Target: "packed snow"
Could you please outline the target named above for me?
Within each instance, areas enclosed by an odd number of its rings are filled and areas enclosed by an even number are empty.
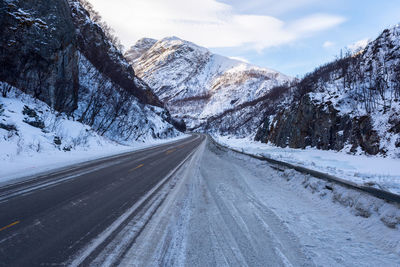
[[[145,135],[136,141],[132,140],[123,144],[101,136],[88,126],[76,121],[71,117],[53,110],[46,104],[12,87],[7,97],[0,97],[0,183],[26,176],[90,160],[135,150],[187,137],[183,135],[164,139],[154,139],[149,135]]]
[[[277,147],[271,144],[266,144],[254,141],[250,138],[245,138],[239,139],[231,137],[213,136],[217,141],[222,144],[240,151],[255,155],[263,156],[274,159],[330,174],[349,181],[359,184],[377,187],[400,195],[400,159],[378,156],[367,156],[361,152],[357,155],[347,153],[343,151],[333,151],[319,150],[315,148],[297,149]]]

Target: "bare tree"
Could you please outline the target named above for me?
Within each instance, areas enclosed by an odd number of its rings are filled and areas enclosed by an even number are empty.
[[[7,83],[2,83],[1,90],[2,94],[2,98],[3,96],[4,98],[8,96],[6,95],[11,91],[12,87],[12,86]]]

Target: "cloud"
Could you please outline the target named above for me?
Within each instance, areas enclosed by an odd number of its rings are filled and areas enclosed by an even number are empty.
[[[329,48],[334,46],[335,44],[336,43],[329,41],[327,41],[323,43],[323,48]]]
[[[305,17],[293,22],[291,26],[295,28],[294,31],[298,33],[308,34],[313,33],[331,28],[344,22],[345,18],[344,17],[327,14],[315,14]]]
[[[242,57],[234,56],[228,57],[231,59],[237,60],[242,62],[249,63],[250,63],[248,60]]]
[[[236,10],[241,13],[247,13],[268,15],[272,15],[274,16],[283,14],[299,8],[302,8],[320,2],[317,0],[282,0],[278,1],[274,0],[245,0],[247,1],[239,0],[221,0],[220,2],[228,3],[235,7],[235,11]]]
[[[129,47],[142,37],[159,39],[169,36],[177,36],[206,47],[239,47],[243,46],[260,51],[266,48],[290,43],[298,39],[310,36],[318,32],[323,31],[338,25],[344,21],[344,17],[327,14],[315,14],[293,21],[284,21],[272,16],[243,14],[235,11],[232,6],[215,0],[137,0],[133,1],[129,0],[90,0],[108,23],[114,28],[124,44]],[[305,2],[314,0],[301,0]],[[295,1],[286,1],[286,3]]]

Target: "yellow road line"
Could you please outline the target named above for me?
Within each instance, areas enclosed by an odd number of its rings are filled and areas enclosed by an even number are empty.
[[[2,231],[11,227],[21,222],[19,221],[15,221],[17,222],[14,222],[4,227],[0,228],[0,231]]]
[[[128,171],[131,172],[144,166],[144,164],[141,164],[136,167]]]
[[[168,150],[166,153],[167,155],[174,152],[175,151],[177,150],[175,149],[170,149],[172,150]]]

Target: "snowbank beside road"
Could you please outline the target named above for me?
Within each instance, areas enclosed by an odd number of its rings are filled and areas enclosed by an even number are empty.
[[[241,139],[230,138],[228,137],[214,136],[215,140],[220,143],[227,146],[247,153],[266,157],[286,162],[333,175],[361,185],[366,185],[376,187],[393,193],[400,194],[400,159],[389,158],[385,158],[377,156],[353,155],[342,152],[320,150],[313,148],[302,149],[282,148],[271,145],[253,141],[247,138]]]
[[[55,150],[37,154],[31,153],[9,158],[1,152],[0,155],[0,184],[5,182],[23,177],[32,175],[76,164],[111,156],[134,151],[172,142],[188,137],[186,135],[182,135],[177,137],[168,139],[149,140],[148,142],[143,143],[139,142],[134,144],[131,146],[125,146],[114,143],[101,143],[96,146],[92,146],[91,149],[86,148],[82,148],[67,152]]]
[[[0,97],[0,184],[10,180],[86,161],[140,149],[187,137],[183,134],[177,137],[168,139],[154,139],[147,135],[137,141],[125,141],[126,146],[113,141],[98,134],[90,127],[75,120],[67,115],[56,112],[43,102],[35,99],[15,89],[14,91],[10,92],[8,98]]]

